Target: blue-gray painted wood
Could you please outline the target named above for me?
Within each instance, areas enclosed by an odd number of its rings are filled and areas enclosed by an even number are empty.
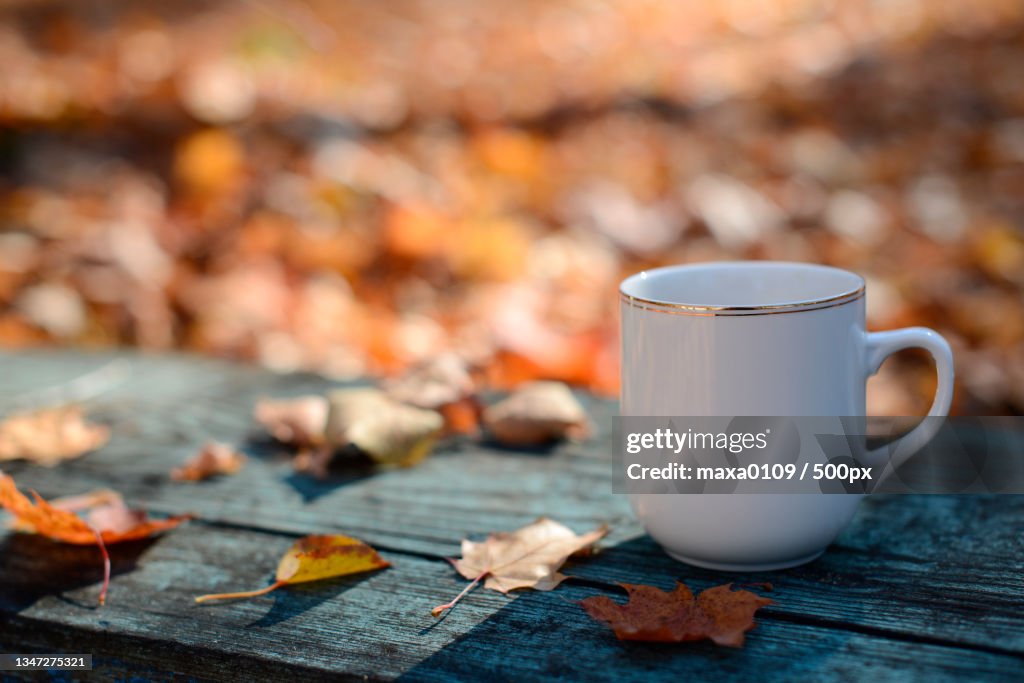
[[[292,473],[286,454],[257,437],[250,415],[255,398],[322,391],[332,383],[309,375],[277,375],[241,365],[190,357],[30,352],[0,355],[0,413],[66,398],[85,398],[91,415],[112,425],[115,437],[103,450],[50,470],[18,463],[6,468],[21,484],[53,497],[108,486],[159,513],[196,512],[202,519],[150,542],[115,550],[115,573],[108,607],[94,608],[100,567],[94,550],[60,546],[35,537],[0,535],[0,651],[92,651],[102,678],[183,676],[228,680],[286,677],[435,680],[469,679],[694,680],[1021,679],[1024,668],[1024,498],[923,496],[870,499],[840,541],[812,565],[784,572],[735,576],[691,568],[668,559],[638,528],[621,496],[613,495],[607,436],[613,404],[585,399],[600,433],[592,442],[541,452],[516,452],[464,440],[447,444],[417,468],[373,472],[355,469],[320,483]],[[763,611],[744,651],[731,651],[703,644],[660,647],[622,644],[583,614],[573,600],[613,589],[617,580],[670,586],[677,577],[700,589],[730,580],[774,582],[776,604]],[[428,611],[465,586],[442,557],[455,555],[462,536],[515,528],[544,513],[581,531],[607,520],[614,528],[603,552],[569,570],[578,580],[552,593],[524,593],[512,599],[478,589],[445,619],[435,624]],[[375,544],[394,564],[393,569],[231,604],[195,607],[190,598],[199,593],[257,587],[268,582],[281,552],[300,534],[345,531]],[[253,457],[241,474],[197,485],[171,484],[166,473],[209,438],[235,442]]]

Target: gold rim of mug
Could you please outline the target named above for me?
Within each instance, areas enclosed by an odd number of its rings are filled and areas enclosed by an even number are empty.
[[[635,307],[656,312],[683,315],[711,316],[762,315],[802,312],[826,309],[851,303],[864,297],[866,289],[862,284],[857,290],[818,300],[759,306],[706,306],[683,304],[676,304],[646,299],[626,294],[620,290],[620,298]]]

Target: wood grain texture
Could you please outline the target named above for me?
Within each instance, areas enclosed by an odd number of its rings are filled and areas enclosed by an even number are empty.
[[[1024,667],[1024,558],[1020,528],[1024,507],[1022,497],[906,496],[870,499],[836,545],[814,564],[784,572],[738,576],[689,568],[667,558],[633,522],[624,497],[612,495],[608,434],[614,404],[584,398],[599,431],[593,442],[525,453],[464,440],[448,443],[420,467],[400,470],[347,470],[322,483],[292,473],[286,454],[259,437],[250,415],[258,396],[284,396],[324,390],[333,383],[310,375],[278,375],[244,366],[192,357],[32,352],[0,356],[0,413],[86,395],[90,415],[114,427],[109,446],[52,471],[17,463],[7,468],[20,484],[52,497],[108,486],[159,513],[196,512],[202,519],[154,541],[117,550],[109,606],[94,609],[100,567],[94,550],[60,546],[35,537],[0,535],[0,649],[94,651],[103,678],[179,674],[223,680],[248,680],[286,676],[429,680],[562,678],[596,680],[724,679],[821,680],[928,678],[1019,679]],[[699,589],[727,581],[772,580],[777,604],[765,610],[742,652],[708,646],[658,647],[621,644],[571,602],[601,591],[613,593],[615,581],[652,583],[667,588],[677,577]],[[578,580],[550,594],[525,593],[511,600],[479,589],[437,624],[428,611],[465,586],[442,557],[456,554],[461,537],[515,528],[544,513],[583,531],[607,520],[614,528],[603,553],[570,569]],[[267,582],[280,555],[299,534],[347,532],[376,545],[395,566],[384,572],[286,591],[243,603],[195,607],[190,599],[199,593],[259,587]],[[239,475],[196,485],[170,483],[167,474],[209,438],[240,444],[251,460]]]

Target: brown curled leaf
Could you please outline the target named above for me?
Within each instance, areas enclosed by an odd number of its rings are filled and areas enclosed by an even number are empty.
[[[621,584],[629,596],[628,602],[622,605],[605,596],[595,596],[579,602],[591,617],[608,625],[619,639],[650,642],[682,642],[709,639],[719,645],[741,648],[744,641],[744,634],[755,626],[754,615],[761,608],[774,602],[747,590],[733,590],[730,583],[705,590],[696,598],[685,584],[678,582],[674,591],[666,592],[652,586],[628,584]]]
[[[182,482],[199,482],[216,476],[234,474],[241,470],[246,461],[246,456],[231,447],[221,443],[211,442],[204,445],[202,449],[191,458],[182,466],[173,470],[171,474],[172,480]]]

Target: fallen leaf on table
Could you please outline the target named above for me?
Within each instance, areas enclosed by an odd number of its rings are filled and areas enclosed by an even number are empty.
[[[275,440],[300,448],[316,447],[323,443],[328,411],[327,398],[309,395],[291,399],[262,399],[257,402],[254,413],[256,419]]]
[[[192,517],[188,514],[160,520],[150,520],[145,511],[128,509],[119,493],[109,490],[99,490],[85,494],[46,501],[35,492],[31,492],[35,503],[18,490],[12,477],[0,473],[0,505],[15,515],[15,528],[40,534],[52,539],[75,545],[91,545],[97,543],[97,533],[107,545],[147,538],[155,533],[173,528]],[[129,518],[135,521],[129,525],[124,522]]]
[[[109,428],[87,422],[81,408],[77,406],[48,408],[9,417],[0,423],[0,462],[22,459],[47,467],[52,467],[66,460],[74,459],[105,444],[109,439]]]
[[[420,407],[434,409],[446,404],[452,403],[474,394],[476,390],[475,384],[464,361],[455,353],[444,353],[413,366],[403,374],[384,383],[384,391],[392,398],[401,402]]]
[[[570,556],[589,553],[593,544],[608,533],[608,527],[604,526],[579,536],[566,526],[547,518],[542,518],[514,532],[502,532],[491,534],[484,542],[462,541],[462,559],[451,561],[457,571],[472,582],[451,602],[434,608],[431,613],[436,617],[452,607],[482,580],[485,588],[505,593],[516,589],[529,588],[545,591],[555,589],[566,577],[558,571]]]
[[[181,467],[172,470],[171,477],[174,481],[185,482],[199,482],[220,475],[230,475],[238,472],[246,462],[246,457],[230,446],[220,443],[212,442],[204,445],[202,449]]]
[[[344,535],[311,535],[298,540],[282,558],[278,566],[274,582],[265,588],[242,592],[204,595],[194,599],[198,603],[219,600],[248,598],[266,594],[284,586],[333,578],[385,568],[391,566],[374,549],[361,541]]]
[[[629,596],[629,601],[622,605],[605,596],[597,596],[585,599],[579,603],[591,617],[608,625],[619,639],[652,642],[679,642],[709,639],[719,645],[734,647],[742,647],[745,633],[755,626],[754,617],[757,610],[774,602],[747,590],[732,590],[732,583],[704,590],[696,599],[686,584],[677,583],[675,590],[669,593],[648,585],[621,584]]]
[[[94,508],[112,505],[123,505],[123,497],[119,492],[109,489],[98,489],[82,494],[61,497],[48,501],[50,505],[61,510],[76,512],[88,511]]]
[[[341,389],[328,393],[327,400],[328,409],[325,432],[326,443],[336,447],[341,447],[350,444],[349,430],[358,423],[384,413],[397,404],[381,390],[374,388],[361,387],[359,388]]]
[[[418,408],[395,401],[378,389],[359,388],[334,391],[328,395],[329,407],[326,432],[327,443],[336,448],[352,446],[364,453],[377,463],[406,466],[419,462],[429,454],[443,427],[443,418],[435,411]]]
[[[0,473],[0,505],[15,516],[11,527],[21,532],[35,533],[60,542],[77,545],[95,545],[99,547],[104,561],[104,580],[99,599],[101,605],[105,603],[110,577],[110,561],[106,546],[131,541],[140,540],[173,528],[191,517],[187,515],[176,516],[161,520],[150,520],[146,511],[128,509],[119,493],[107,489],[47,502],[35,492],[31,491],[34,502],[19,491],[11,477]]]
[[[398,404],[385,412],[355,423],[347,432],[350,443],[379,463],[407,466],[420,462],[429,454],[443,427],[443,420],[439,413],[414,408]]]
[[[454,353],[444,353],[412,367],[404,374],[385,383],[384,390],[390,398],[403,403],[440,412],[445,421],[446,431],[450,433],[471,433],[477,430],[480,418],[479,403],[476,398],[476,385],[464,360]]]
[[[590,427],[585,411],[566,385],[560,382],[540,381],[525,385],[500,402],[484,410],[483,417],[485,426],[495,439],[504,444],[520,446],[539,445],[564,438],[581,439],[589,435]]]

